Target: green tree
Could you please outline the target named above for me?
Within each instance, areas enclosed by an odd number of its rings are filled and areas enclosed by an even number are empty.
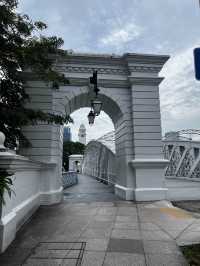
[[[79,142],[67,141],[66,140],[63,144],[63,165],[66,170],[70,169],[69,168],[69,156],[73,154],[84,154],[85,148],[86,146],[83,144]]]
[[[10,148],[16,147],[18,140],[22,146],[29,143],[24,136],[21,129],[24,125],[34,124],[38,121],[44,121],[50,123],[64,124],[70,120],[69,114],[61,116],[51,113],[46,113],[39,110],[34,110],[27,108],[25,104],[30,101],[29,96],[26,92],[24,86],[24,82],[22,72],[27,69],[32,71],[39,79],[43,80],[52,86],[52,89],[59,89],[59,83],[64,83],[68,82],[64,76],[59,74],[53,69],[53,65],[55,58],[62,56],[67,54],[61,48],[63,44],[63,40],[55,36],[45,37],[41,32],[46,29],[47,25],[40,21],[32,21],[28,15],[24,15],[17,12],[18,0],[0,0],[0,130],[6,135],[6,146]],[[10,196],[13,189],[11,189],[12,181],[9,177],[10,174],[0,168],[0,202],[4,204],[4,193],[6,190]]]
[[[23,125],[34,124],[38,121],[45,121],[49,123],[57,123],[62,124],[70,120],[69,115],[61,116],[50,113],[45,113],[40,110],[33,110],[25,107],[25,103],[29,101],[29,97],[24,88],[24,82],[22,74],[22,70],[29,69],[41,79],[52,85],[52,88],[57,89],[59,88],[59,82],[68,82],[66,78],[53,70],[53,64],[55,57],[65,55],[64,51],[60,49],[63,44],[63,40],[55,36],[45,37],[40,33],[48,27],[45,23],[38,21],[33,22],[28,16],[17,13],[16,9],[18,5],[18,0],[0,0],[0,84],[0,129],[6,136],[6,145],[9,147],[15,147],[17,140],[26,145],[28,141],[23,135],[21,129]]]

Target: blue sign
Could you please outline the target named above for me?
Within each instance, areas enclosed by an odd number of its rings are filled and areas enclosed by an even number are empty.
[[[197,80],[200,80],[200,48],[195,48],[194,51],[194,58],[195,72],[195,76]]]

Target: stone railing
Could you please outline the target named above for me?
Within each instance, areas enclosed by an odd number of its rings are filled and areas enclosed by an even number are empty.
[[[67,172],[63,172],[62,177],[63,184],[63,188],[67,188],[74,185],[78,184],[78,176],[77,172],[73,171],[69,171]]]
[[[13,240],[15,237],[16,233],[19,229],[30,217],[37,209],[41,205],[48,205],[54,203],[60,202],[62,197],[62,184],[59,185],[57,189],[48,185],[49,176],[55,175],[55,168],[56,164],[54,162],[46,163],[37,162],[23,156],[18,155],[15,153],[8,150],[4,147],[5,135],[0,131],[0,169],[5,170],[9,173],[13,174],[11,177],[13,181],[13,184],[12,188],[14,192],[11,196],[11,199],[5,192],[5,197],[6,205],[1,206],[0,219],[0,252],[3,252]]]

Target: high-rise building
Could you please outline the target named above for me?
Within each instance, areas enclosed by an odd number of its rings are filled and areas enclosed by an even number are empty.
[[[66,126],[64,127],[63,136],[63,141],[71,141],[71,131],[70,127]]]
[[[86,129],[84,125],[82,124],[81,123],[78,134],[79,140],[79,142],[85,145],[86,145]]]

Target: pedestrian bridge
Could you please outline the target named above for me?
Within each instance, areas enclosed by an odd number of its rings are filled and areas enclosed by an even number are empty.
[[[183,133],[170,132],[163,140],[163,150],[164,156],[169,162],[164,171],[165,176],[164,185],[166,192],[166,199],[173,200],[198,200],[200,197],[200,141],[194,140],[181,135]],[[115,140],[115,131],[108,133],[95,141],[91,141],[87,146],[84,157],[83,166],[83,173],[87,175],[92,176],[98,180],[103,180],[111,184],[116,185],[118,182],[117,178],[116,163]],[[196,135],[198,130],[184,130],[184,135],[186,131],[191,135],[194,131]]]
[[[51,83],[47,83],[29,71],[23,74],[26,91],[30,97],[29,108],[66,116],[78,109],[91,106],[91,100],[94,99],[93,90],[89,83],[89,78],[94,71],[98,71],[99,77],[98,82],[100,91],[98,95],[103,105],[103,109],[110,117],[114,124],[116,139],[116,155],[106,148],[99,148],[100,156],[96,155],[92,157],[101,159],[97,164],[91,164],[91,156],[89,161],[85,156],[85,174],[103,179],[115,186],[115,194],[124,200],[133,201],[146,201],[170,199],[200,199],[199,181],[183,180],[177,176],[172,178],[165,178],[164,171],[169,161],[164,158],[161,137],[161,127],[159,93],[159,85],[164,79],[158,75],[169,56],[163,55],[150,55],[129,53],[122,55],[97,55],[68,53],[67,56],[57,58],[54,65],[56,71],[68,78],[70,84],[60,84],[59,89],[55,89]],[[4,146],[5,136],[0,131],[0,168],[12,175],[14,193],[11,198],[5,193],[6,205],[1,207],[0,218],[0,250],[4,251],[15,237],[17,232],[21,227],[40,206],[57,204],[61,202],[63,197],[62,168],[63,126],[62,125],[41,123],[24,127],[23,132],[30,142],[30,147],[21,147],[17,152],[8,150]],[[103,169],[107,169],[107,174]]]

